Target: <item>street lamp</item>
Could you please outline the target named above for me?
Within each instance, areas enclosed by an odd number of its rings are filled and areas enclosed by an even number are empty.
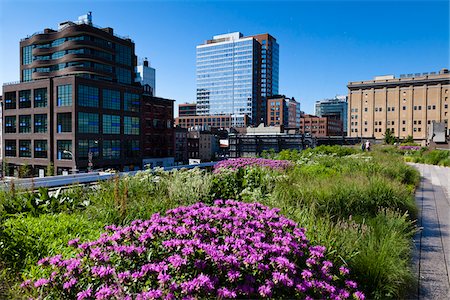
[[[68,150],[63,150],[63,153],[66,154],[70,154],[73,160],[73,156],[74,157],[72,152]],[[72,172],[75,173],[76,167],[72,169]]]

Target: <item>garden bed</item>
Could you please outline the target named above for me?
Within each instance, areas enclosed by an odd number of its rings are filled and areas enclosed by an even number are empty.
[[[325,282],[349,297],[398,298],[405,295],[413,277],[410,265],[410,258],[416,211],[413,194],[419,179],[418,172],[405,164],[400,156],[381,152],[363,153],[349,148],[331,147],[319,147],[301,153],[285,151],[276,156],[290,162],[252,160],[251,164],[241,161],[229,162],[212,172],[197,169],[166,172],[142,172],[133,177],[119,178],[102,183],[96,188],[75,188],[60,195],[61,199],[46,199],[44,190],[32,196],[14,192],[5,192],[0,195],[0,262],[3,267],[0,280],[6,281],[2,298],[22,298],[35,297],[40,293],[50,293],[53,298],[72,297],[63,294],[74,292],[76,287],[78,292],[101,288],[102,280],[92,275],[91,288],[85,280],[89,281],[90,276],[76,277],[76,282],[64,279],[62,270],[51,279],[51,268],[36,264],[39,260],[61,254],[61,259],[75,258],[84,251],[73,247],[74,243],[85,243],[106,237],[104,226],[110,224],[108,237],[114,236],[115,231],[150,222],[137,220],[155,220],[158,212],[162,218],[169,218],[178,207],[208,210],[222,204],[215,199],[233,199],[239,202],[228,202],[244,210],[251,205],[257,205],[252,211],[264,213],[275,207],[279,218],[287,220],[292,228],[304,228],[308,244],[303,259],[291,254],[288,259],[296,266],[288,277],[293,283],[278,289],[276,283],[286,277],[267,278],[246,268],[229,269],[216,279],[203,272],[213,283],[209,295],[203,287],[191,295],[199,297],[266,297],[258,289],[269,281],[275,297],[327,297],[319,292],[322,286],[329,292],[334,289],[323,284],[312,292],[295,288],[303,278],[301,272],[308,269],[306,262],[310,247],[323,246],[323,261],[329,261],[331,281]],[[167,296],[168,290],[161,289],[149,274],[130,294],[137,298],[138,293],[161,290],[152,296]],[[139,263],[148,263],[175,255],[168,250],[151,254],[146,251],[152,248],[147,245],[144,252],[136,256]],[[174,283],[192,281],[203,273],[192,266],[178,273]],[[110,266],[123,273],[136,261],[124,259],[119,255],[113,255]],[[50,290],[50,283],[41,280],[37,288],[19,288],[20,283],[29,278],[34,286],[38,279],[54,280],[55,286]],[[112,289],[121,295],[128,290],[124,283]],[[227,276],[229,270],[239,272],[235,284]],[[83,270],[92,270],[92,263],[84,260],[80,265]],[[220,231],[227,220],[212,222]],[[345,280],[358,283],[358,290],[347,286]],[[339,270],[340,266],[351,271],[343,278]],[[257,283],[245,282],[246,275],[252,275]],[[287,229],[278,233],[287,237],[294,229]],[[205,260],[207,268],[215,266],[211,260]],[[176,298],[184,294],[182,290],[174,290]],[[243,291],[241,286],[246,284],[254,290]],[[270,269],[272,273],[285,274],[277,269]],[[230,232],[220,234],[224,239]]]

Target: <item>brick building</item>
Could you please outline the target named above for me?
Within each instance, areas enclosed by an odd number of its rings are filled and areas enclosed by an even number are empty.
[[[301,116],[300,125],[300,132],[303,134],[309,134],[312,136],[319,137],[334,136],[338,136],[342,135],[343,131],[343,126],[342,121],[333,118],[323,117],[314,116],[314,115],[305,114]]]

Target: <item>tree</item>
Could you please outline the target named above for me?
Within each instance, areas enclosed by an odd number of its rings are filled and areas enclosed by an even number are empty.
[[[54,166],[52,162],[49,162],[51,163],[47,166],[46,175],[47,176],[54,176]]]
[[[408,135],[406,139],[405,138],[404,143],[414,143],[414,140],[412,135]]]
[[[384,135],[384,140],[385,144],[394,144],[395,140],[395,136],[394,136],[392,131],[390,129],[386,129],[386,131]]]

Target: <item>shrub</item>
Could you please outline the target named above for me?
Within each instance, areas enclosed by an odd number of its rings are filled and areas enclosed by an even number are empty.
[[[26,270],[31,266],[35,264],[39,258],[48,255],[53,255],[58,252],[62,252],[66,254],[74,252],[66,246],[69,240],[78,237],[85,239],[91,239],[99,236],[99,229],[103,226],[97,222],[94,222],[80,215],[72,214],[51,214],[36,217],[21,215],[6,220],[0,227],[0,261],[4,263],[6,267],[15,272],[22,270]]]
[[[135,221],[128,227],[108,226],[109,233],[102,235],[97,241],[81,244],[76,239],[68,242],[81,250],[76,258],[63,259],[61,255],[43,259],[39,263],[54,271],[50,277],[24,282],[23,286],[29,287],[42,297],[83,299],[95,296],[102,299],[112,297],[124,299],[144,299],[159,298],[174,299],[182,297],[221,298],[252,298],[259,297],[290,298],[348,298],[352,295],[358,299],[364,299],[364,295],[356,290],[356,282],[347,279],[349,270],[345,267],[339,267],[324,259],[325,248],[321,246],[310,246],[303,229],[297,227],[295,222],[278,215],[278,210],[268,208],[257,203],[247,204],[233,201],[216,200],[214,206],[207,206],[201,203],[168,211],[165,217],[156,214],[148,221]]]

